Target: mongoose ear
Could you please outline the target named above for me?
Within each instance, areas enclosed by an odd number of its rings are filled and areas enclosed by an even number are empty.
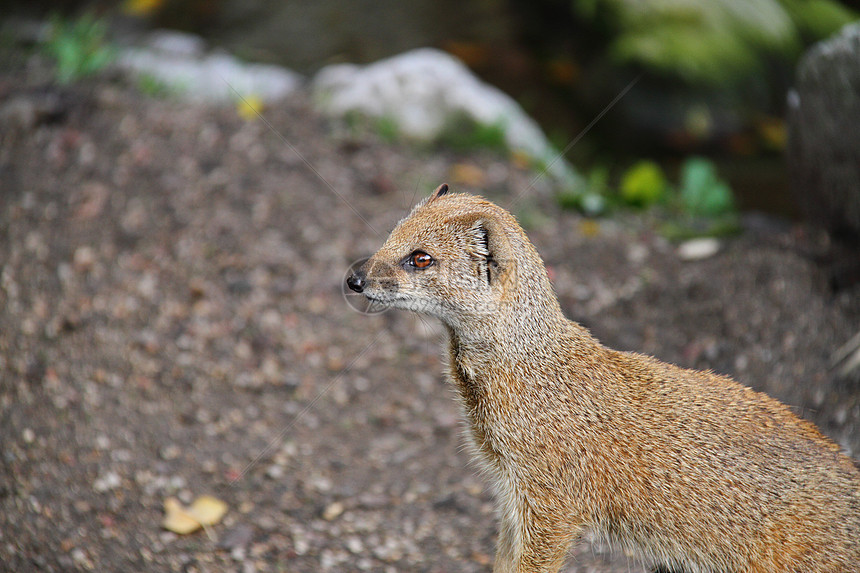
[[[497,283],[498,279],[505,273],[510,261],[510,247],[507,237],[501,228],[499,223],[495,218],[482,216],[474,220],[469,228],[468,237],[470,255],[477,265],[479,276],[490,285]]]
[[[443,183],[432,193],[428,200],[430,202],[435,200],[447,194],[449,190],[448,184]]]

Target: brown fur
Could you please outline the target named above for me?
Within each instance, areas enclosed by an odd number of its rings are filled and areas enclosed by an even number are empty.
[[[472,449],[496,486],[500,532],[494,571],[498,573],[557,572],[573,540],[588,529],[613,543],[639,550],[647,560],[691,572],[860,572],[860,473],[838,447],[776,400],[714,373],[686,370],[639,354],[614,351],[601,345],[586,329],[564,317],[548,279],[543,262],[512,215],[475,195],[449,194],[443,185],[396,227],[380,250],[350,280],[350,287],[381,303],[437,316],[449,332],[449,378],[458,389]],[[407,259],[416,249],[434,257],[428,268],[412,268]]]

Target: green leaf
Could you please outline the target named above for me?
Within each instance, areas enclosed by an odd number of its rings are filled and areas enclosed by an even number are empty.
[[[734,208],[734,200],[732,192],[728,184],[718,178],[715,167],[711,161],[701,158],[691,158],[682,166],[680,197],[685,210],[690,214],[694,216],[714,217],[732,212]]]
[[[662,169],[653,161],[644,160],[635,164],[625,172],[622,178],[620,188],[622,200],[629,205],[641,207],[650,207],[663,199],[668,188],[668,184]]]
[[[51,17],[51,31],[43,46],[44,50],[55,59],[57,70],[57,78],[60,83],[68,83],[103,69],[111,60],[114,54],[106,42],[106,25],[88,13],[73,22],[67,21],[58,16]]]

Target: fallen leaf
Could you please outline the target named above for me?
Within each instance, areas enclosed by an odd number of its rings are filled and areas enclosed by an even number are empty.
[[[177,499],[173,498],[167,498],[164,503],[165,516],[161,526],[168,530],[181,535],[188,534],[202,527],[202,524],[191,516],[183,507]]]
[[[226,513],[228,507],[226,503],[211,496],[200,496],[187,509],[175,498],[167,498],[164,503],[165,517],[162,523],[162,527],[177,534],[183,535],[191,533],[201,528],[213,525],[219,522]]]
[[[227,512],[228,507],[226,503],[218,499],[211,496],[201,496],[194,501],[190,508],[190,512],[202,525],[206,526],[213,525],[219,522]]]

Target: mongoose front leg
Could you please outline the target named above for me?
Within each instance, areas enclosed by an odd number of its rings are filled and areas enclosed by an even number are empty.
[[[528,510],[501,516],[498,542],[493,573],[557,573],[563,564],[572,541],[582,530],[578,528],[574,531],[567,525],[549,515],[538,515]]]
[[[503,517],[500,521],[500,527],[493,569],[493,573],[515,573],[517,570],[517,562],[520,552],[520,542],[519,537],[516,531],[516,524],[510,519],[506,519]]]

